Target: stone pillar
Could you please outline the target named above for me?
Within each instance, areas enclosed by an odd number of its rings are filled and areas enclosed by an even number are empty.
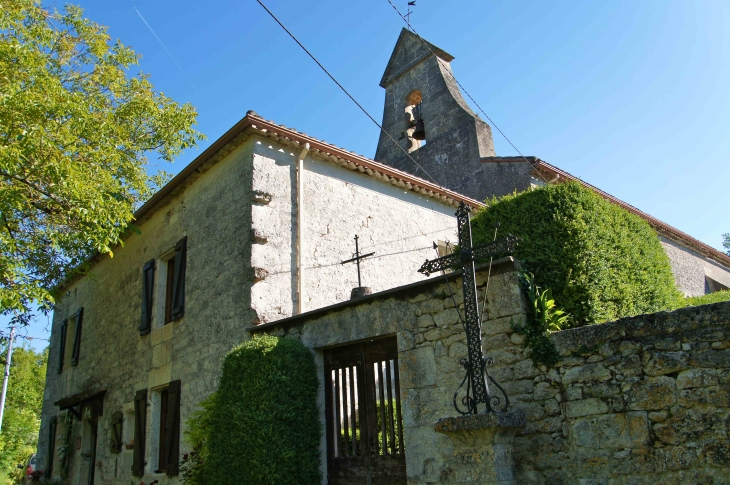
[[[519,409],[511,412],[453,417],[440,419],[435,425],[435,431],[446,434],[452,440],[454,447],[453,455],[447,458],[443,470],[441,483],[457,485],[463,484],[498,485],[515,485],[513,454],[513,439],[518,430],[526,425],[525,414]]]

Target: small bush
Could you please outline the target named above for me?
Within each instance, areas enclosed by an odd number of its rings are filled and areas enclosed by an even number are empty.
[[[208,442],[208,455],[205,465],[205,476],[215,476],[215,485],[269,484],[286,485],[312,485],[321,483],[319,446],[321,431],[317,401],[318,378],[312,352],[295,339],[263,336],[252,339],[232,350],[224,360],[220,385],[216,395],[210,418],[210,436]]]
[[[205,467],[209,453],[209,441],[211,434],[211,418],[215,404],[216,393],[214,393],[200,403],[200,408],[196,411],[186,420],[185,439],[192,449],[183,455],[181,466],[182,483],[186,485],[211,485],[216,484],[215,475],[207,476]]]
[[[525,336],[525,345],[529,350],[528,356],[537,364],[543,364],[549,367],[555,364],[559,359],[558,353],[553,343],[548,337],[550,333],[562,330],[567,327],[570,316],[556,307],[555,302],[552,298],[550,289],[541,290],[536,284],[533,274],[520,273],[520,279],[522,288],[531,307],[527,314],[527,322],[523,325],[513,325],[513,329],[518,333]]]
[[[500,223],[499,235],[510,233],[522,239],[513,256],[521,261],[524,271],[535,274],[536,283],[545,288],[550,288],[557,304],[571,316],[570,326],[576,326],[603,322],[637,314],[654,312],[675,307],[681,296],[676,288],[669,260],[656,234],[645,220],[608,201],[576,182],[551,185],[489,201],[486,207],[475,214],[472,225],[474,244],[492,241],[495,221]]]

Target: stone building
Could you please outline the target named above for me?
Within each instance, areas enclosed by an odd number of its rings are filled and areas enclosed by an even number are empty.
[[[613,202],[647,220],[659,235],[671,262],[678,287],[690,297],[730,288],[730,257],[719,251],[553,166],[536,157],[496,156],[490,127],[465,103],[450,65],[454,57],[403,28],[379,85],[386,90],[382,128],[401,144],[397,147],[387,134],[381,132],[375,159],[399,169],[436,182],[440,185],[480,201],[549,183],[576,180]],[[419,140],[413,137],[418,120],[423,131]]]
[[[216,389],[222,356],[256,331],[288,328],[289,322],[314,321],[326,312],[357,307],[358,311],[394,292],[411,292],[409,285],[423,285],[416,268],[443,249],[432,242],[457,239],[454,212],[460,202],[476,208],[482,199],[543,183],[571,179],[570,175],[536,158],[517,159],[495,156],[489,127],[468,108],[450,74],[451,55],[403,31],[380,84],[387,90],[383,125],[402,145],[402,150],[382,138],[374,161],[266,120],[251,111],[134,214],[140,232],[130,235],[112,257],[94,257],[89,275],[66,283],[54,314],[38,454],[39,468],[70,483],[179,483],[179,460],[188,445],[180,440],[183,423],[196,410],[198,403]],[[326,351],[319,347],[396,334],[396,339],[379,349],[389,357],[381,362],[394,378],[400,365],[403,387],[390,382],[386,388],[403,398],[405,444],[418,445],[421,435],[410,433],[428,391],[411,398],[409,389],[432,386],[450,390],[452,369],[444,374],[431,360],[407,369],[405,351],[459,354],[458,332],[442,335],[437,328],[414,333],[424,319],[453,320],[456,310],[440,302],[433,318],[420,305],[399,308],[411,337],[394,324],[365,319],[332,327],[331,340],[312,342],[325,381]],[[729,257],[617,200],[610,199],[647,219],[662,237],[681,288],[690,295],[730,286]],[[360,265],[362,284],[377,294],[358,303],[349,301],[352,288],[359,287],[357,267],[340,263],[353,255],[357,235],[361,253],[374,253]],[[406,449],[408,474],[418,483],[432,481],[432,472],[414,470],[443,462],[428,460],[418,448]],[[514,298],[515,286],[495,285],[495,299]],[[420,120],[425,127],[425,145],[414,136]],[[463,166],[463,177],[451,178],[453,166]],[[406,153],[415,159],[428,173],[416,171]],[[433,349],[414,351],[427,340]],[[450,404],[438,403],[447,418]]]

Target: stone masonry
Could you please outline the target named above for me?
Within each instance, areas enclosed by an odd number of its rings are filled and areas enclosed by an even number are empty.
[[[248,338],[247,327],[293,315],[297,304],[296,229],[298,210],[306,222],[301,243],[304,308],[316,308],[349,299],[350,289],[358,284],[355,268],[338,264],[355,250],[352,238],[358,233],[365,248],[377,253],[363,265],[363,281],[377,292],[422,278],[415,271],[424,258],[435,256],[432,240],[454,239],[453,206],[420,193],[393,185],[396,179],[380,178],[333,163],[318,153],[304,156],[303,207],[297,206],[297,156],[303,153],[250,129],[233,138],[136,224],[140,230],[126,239],[123,247],[115,248],[114,257],[98,257],[88,275],[68,285],[57,304],[52,325],[48,371],[38,449],[39,469],[45,469],[49,448],[55,452],[53,477],[67,476],[72,484],[87,478],[90,466],[95,466],[95,484],[130,483],[131,475],[135,391],[148,390],[145,475],[135,481],[175,484],[180,479],[157,472],[160,422],[160,391],[173,381],[181,380],[180,420],[183,425],[201,400],[217,389],[221,360],[232,347]],[[187,268],[185,282],[185,314],[181,319],[163,325],[165,297],[163,267],[176,243],[187,236]],[[59,400],[105,391],[99,422],[96,463],[90,465],[91,427],[85,415],[79,420],[57,406]],[[61,322],[84,307],[79,363],[58,373]],[[142,300],[142,267],[153,258],[157,264],[151,333],[140,336],[139,329]],[[111,419],[114,412],[123,412],[123,446],[120,453],[110,452]],[[50,418],[59,419],[55,444],[48,443]],[[180,457],[189,447],[181,442]]]
[[[489,287],[488,319],[483,327],[486,354],[496,361],[490,372],[506,388],[511,400],[511,409],[524,411],[528,424],[517,432],[513,445],[516,484],[730,484],[730,302],[622,319],[618,321],[559,332],[551,336],[562,358],[552,369],[533,364],[514,326],[525,322],[526,310],[514,263],[508,259],[495,263]],[[461,444],[434,430],[437,420],[456,415],[451,398],[464,373],[457,360],[466,356],[465,338],[448,286],[453,290],[457,305],[462,299],[458,275],[451,275],[447,286],[443,278],[414,284],[252,329],[253,333],[271,332],[299,339],[315,351],[320,362],[325,347],[381,336],[397,335],[406,450],[406,463],[409,484],[444,483],[499,483],[488,480],[490,462],[471,474],[465,471]],[[477,273],[480,292],[487,280],[484,267]]]

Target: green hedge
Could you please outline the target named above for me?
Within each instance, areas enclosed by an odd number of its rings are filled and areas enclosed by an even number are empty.
[[[645,220],[613,204],[576,182],[551,185],[489,201],[487,207],[475,213],[472,223],[474,244],[493,240],[495,221],[500,223],[498,237],[511,233],[523,239],[513,256],[521,261],[525,272],[533,273],[538,286],[551,289],[557,306],[571,315],[570,327],[608,321],[627,316],[674,308],[681,297],[676,287],[669,260],[660,243],[658,237]]]
[[[693,297],[688,297],[684,299],[681,306],[697,306],[709,304],[719,302],[730,301],[730,290],[725,290],[709,294]]]
[[[312,352],[295,339],[263,336],[253,339],[233,349],[226,357],[222,367],[221,381],[212,407],[211,420],[211,435],[208,441],[208,455],[205,466],[207,476],[214,475],[216,485],[321,484],[319,444],[321,433],[317,400],[319,382]]]

